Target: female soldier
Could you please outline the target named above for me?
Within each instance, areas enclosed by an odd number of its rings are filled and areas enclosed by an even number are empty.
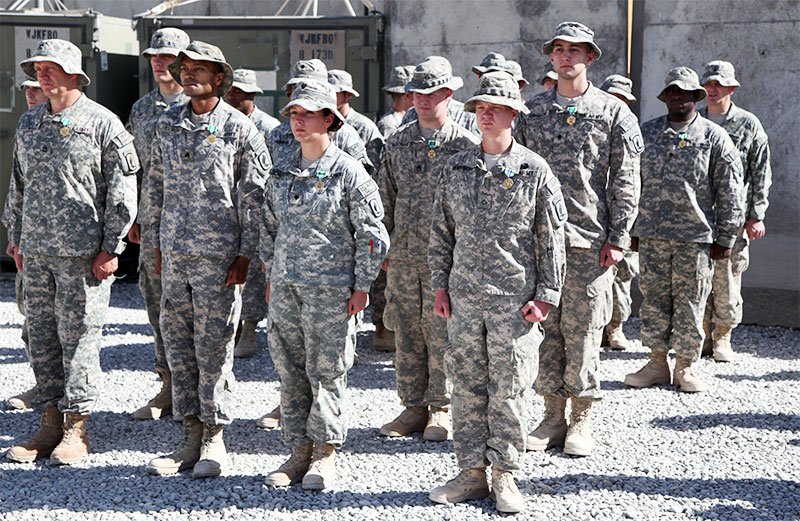
[[[376,184],[361,164],[330,143],[329,133],[343,125],[344,118],[336,109],[336,95],[329,84],[305,79],[298,84],[282,114],[290,118],[292,133],[302,147],[296,154],[279,157],[265,190],[260,249],[267,276],[267,299],[270,305],[268,332],[271,355],[280,378],[282,439],[292,446],[292,455],[284,464],[267,476],[266,483],[275,486],[287,486],[302,479],[302,488],[319,490],[330,487],[335,479],[334,450],[344,442],[346,431],[343,408],[347,372],[352,365],[355,347],[355,314],[366,308],[371,283],[376,277],[388,249],[389,237],[382,223],[383,209]]]

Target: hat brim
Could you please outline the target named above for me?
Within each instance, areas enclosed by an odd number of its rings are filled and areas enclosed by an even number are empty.
[[[224,75],[223,83],[218,87],[218,95],[223,98],[233,84],[233,68],[226,62],[211,59],[207,56],[190,50],[183,50],[179,52],[174,61],[169,64],[168,69],[173,78],[178,84],[182,85],[180,78],[180,67],[184,56],[196,61],[203,61],[211,63],[217,63],[222,67]]]
[[[247,93],[263,93],[263,90],[256,85],[245,83],[235,81],[231,83],[231,87],[235,87]]]
[[[559,35],[546,42],[542,47],[542,53],[546,55],[551,54],[555,41],[560,40],[572,43],[586,43],[592,48],[595,54],[595,58],[598,59],[602,56],[602,51],[596,43],[583,37],[576,37],[564,35]]]
[[[488,103],[505,106],[518,111],[524,114],[528,114],[530,111],[522,101],[521,99],[514,99],[501,96],[495,96],[486,94],[471,97],[464,103],[464,111],[475,113],[475,106],[478,101],[482,101]]]
[[[453,91],[460,89],[463,85],[463,79],[457,76],[453,76],[445,84],[429,87],[419,87],[415,86],[413,78],[406,86],[404,91],[409,92],[415,92],[426,95],[443,88],[447,88]]]
[[[482,75],[489,71],[491,69],[488,67],[486,67],[478,65],[471,68],[472,72],[478,75]]]
[[[144,50],[141,54],[143,57],[148,59],[154,55],[165,54],[169,55],[176,56],[181,52],[181,49],[167,47],[153,48],[152,47]]]
[[[75,74],[79,76],[78,81],[78,86],[87,86],[91,84],[91,80],[81,68],[75,69],[56,56],[34,56],[19,63],[21,68],[29,77],[37,77],[34,66],[35,62],[46,62],[44,61],[55,63],[60,66],[65,73],[70,74]]]
[[[515,81],[520,82],[524,82],[525,85],[529,85],[531,83],[523,77],[517,76],[513,74],[507,69],[502,68],[498,66],[487,67],[484,73],[493,72],[505,72],[509,74],[513,77]]]
[[[28,87],[41,88],[39,83],[35,80],[26,79],[19,84],[18,87],[21,91]]]
[[[351,94],[355,97],[360,97],[360,94],[354,89],[350,87],[348,87],[336,85],[331,84],[336,92],[347,92]]]
[[[629,101],[633,102],[636,101],[636,97],[624,90],[613,86],[608,88],[607,92],[609,93],[621,95],[622,96]]]
[[[705,85],[707,83],[711,81],[717,81],[721,85],[727,87],[740,87],[741,85],[736,79],[732,79],[716,74],[710,75],[704,75],[700,81],[701,85]]]
[[[382,87],[382,91],[389,94],[401,94],[405,93],[405,85],[397,86],[385,85],[387,86]]]
[[[316,112],[325,109],[329,109],[342,124],[346,121],[344,117],[335,106],[319,101],[307,98],[298,98],[290,101],[286,106],[281,109],[280,114],[286,117],[290,116],[289,110],[294,106],[298,106],[309,112]]]
[[[707,94],[704,88],[681,80],[673,80],[664,87],[657,97],[661,102],[666,102],[666,90],[672,86],[677,86],[682,90],[694,93],[695,102],[700,101],[706,98]]]

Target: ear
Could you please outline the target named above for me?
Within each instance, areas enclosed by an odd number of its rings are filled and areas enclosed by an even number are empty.
[[[326,118],[325,123],[326,123],[325,128],[329,128],[334,122],[336,118],[336,116],[332,113],[326,114]]]
[[[592,64],[596,57],[594,50],[590,50],[589,54],[588,55],[588,59],[586,65],[587,67]]]
[[[224,72],[220,72],[216,74],[215,81],[217,87],[221,86],[224,81],[225,76]]]
[[[446,93],[446,98],[451,98],[453,94],[453,91],[451,89],[447,88],[444,90],[448,91]]]

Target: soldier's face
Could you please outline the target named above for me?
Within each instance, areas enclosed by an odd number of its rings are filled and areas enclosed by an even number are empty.
[[[217,95],[218,88],[222,83],[224,79],[224,75],[214,63],[205,61],[197,61],[187,57],[184,57],[181,64],[180,71],[180,76],[184,89],[184,93],[188,96],[194,98],[209,98]]]
[[[44,93],[47,97],[57,96],[62,94],[69,90],[77,89],[78,85],[77,83],[78,75],[74,74],[68,74],[63,70],[61,66],[53,62],[43,61],[34,63],[34,69],[41,88]]]
[[[695,105],[695,99],[693,91],[684,91],[676,85],[672,85],[665,90],[665,99],[668,111],[670,121],[686,121],[691,114],[693,114]]]
[[[495,136],[503,131],[511,128],[513,122],[516,118],[517,112],[509,107],[502,105],[493,104],[482,101],[477,101],[475,105],[475,113],[479,127],[484,136]]]
[[[354,96],[348,92],[337,92],[336,97],[337,95],[337,108],[341,109],[344,104],[349,104],[350,99]]]
[[[736,87],[729,87],[721,85],[718,81],[713,80],[702,85],[708,93],[706,100],[708,104],[715,104],[724,103],[726,104],[730,102],[731,96],[736,89]]]
[[[594,53],[589,45],[585,43],[574,43],[561,40],[555,40],[550,56],[550,61],[559,77],[569,81],[576,78],[586,71],[586,68],[594,61]]]
[[[37,87],[26,87],[25,90],[26,101],[29,109],[34,107],[47,101],[47,97],[41,88]]]
[[[413,103],[420,120],[427,121],[431,121],[441,119],[446,114],[449,101],[452,95],[452,90],[445,88],[441,88],[429,94],[422,94],[418,92],[413,92]]]
[[[548,91],[557,85],[557,81],[550,78],[546,78],[543,82],[543,85],[544,91]]]
[[[301,143],[308,142],[318,139],[322,134],[327,134],[329,126],[333,123],[334,118],[333,114],[324,115],[323,111],[309,111],[299,106],[294,106],[290,108],[290,123],[293,134],[296,140]]]
[[[227,94],[225,99],[230,105],[246,114],[252,112],[254,103],[255,93],[247,93],[237,87],[231,87]]]
[[[154,78],[157,83],[161,84],[173,82],[174,79],[168,70],[168,65],[174,61],[175,57],[169,54],[158,54],[150,56],[150,62]]]
[[[392,93],[392,100],[393,98],[392,108],[397,112],[404,112],[408,110],[413,104],[413,100],[411,95],[407,93]]]
[[[617,98],[623,102],[627,105],[630,106],[630,102],[631,103],[628,99],[621,95],[616,93],[609,93],[612,95]]]

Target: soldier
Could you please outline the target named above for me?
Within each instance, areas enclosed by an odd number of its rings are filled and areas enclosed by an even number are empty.
[[[12,174],[7,204],[10,239],[17,267],[23,267],[26,318],[29,326],[29,346],[38,392],[34,405],[42,412],[41,425],[32,439],[11,448],[5,456],[13,462],[28,462],[50,455],[51,464],[73,464],[81,462],[90,450],[85,426],[98,398],[97,383],[101,372],[99,358],[101,334],[119,254],[125,249],[124,239],[136,215],[136,174],[139,164],[132,137],[113,113],[83,95],[80,89],[91,81],[81,68],[81,53],[77,46],[65,40],[52,39],[40,41],[32,57],[19,63],[26,75],[36,76],[49,101],[26,112],[19,121],[14,140]]]
[[[194,40],[169,66],[170,74],[183,86],[189,102],[170,109],[159,119],[154,137],[149,177],[145,192],[150,199],[151,211],[149,217],[153,246],[158,249],[156,273],[162,272],[163,288],[161,321],[167,357],[173,378],[173,413],[183,419],[184,439],[173,453],[151,460],[146,468],[149,473],[165,475],[192,468],[195,478],[218,476],[228,466],[222,428],[233,420],[227,392],[232,375],[234,335],[239,317],[240,297],[237,285],[245,282],[249,264],[256,254],[258,237],[256,217],[263,197],[264,177],[272,166],[263,137],[251,120],[222,100],[233,82],[233,72],[218,47]]]
[[[333,69],[328,71],[328,82],[333,86],[337,93],[337,104],[339,112],[345,117],[347,123],[355,128],[364,144],[369,158],[373,165],[378,165],[384,144],[384,138],[373,121],[355,110],[350,105],[350,100],[354,97],[359,97],[359,93],[353,88],[352,76],[344,70]]]
[[[168,66],[174,59],[190,42],[189,36],[182,30],[174,28],[164,28],[153,33],[149,47],[142,52],[142,56],[149,61],[157,87],[133,104],[126,129],[133,135],[142,166],[137,176],[138,193],[142,195],[142,189],[149,175],[152,142],[158,119],[169,108],[186,103],[188,99],[183,92],[183,88],[168,71]],[[155,419],[172,414],[172,381],[159,320],[161,309],[162,286],[161,276],[155,273],[157,253],[152,244],[152,235],[147,223],[150,210],[148,197],[140,197],[137,218],[128,235],[129,241],[139,244],[138,284],[144,300],[149,322],[153,328],[155,353],[154,365],[162,383],[161,390],[145,405],[133,412],[133,418],[141,420]]]
[[[642,369],[625,377],[624,384],[635,387],[645,387],[656,384],[669,384],[671,380],[667,356],[671,348],[676,351],[677,358],[673,382],[684,392],[699,392],[705,390],[705,383],[694,373],[693,365],[700,357],[703,340],[703,312],[710,291],[713,271],[712,259],[727,259],[744,222],[742,187],[742,167],[737,150],[726,131],[695,113],[695,104],[706,97],[706,91],[700,86],[697,74],[687,67],[678,67],[669,71],[658,99],[667,105],[668,114],[650,120],[642,126],[645,148],[641,163],[642,192],[640,213],[634,230],[641,262],[641,288],[644,298],[641,310],[641,342],[651,348],[650,360]]]
[[[512,75],[512,77],[516,80],[521,92],[530,83],[523,75],[522,67],[517,61],[511,60],[506,61],[505,71]]]
[[[497,52],[489,52],[482,60],[480,64],[472,67],[472,72],[476,74],[479,78],[488,72],[506,70],[506,58],[501,54]]]
[[[261,268],[261,263],[253,261],[249,264],[246,282],[241,289],[242,307],[237,339],[234,351],[234,357],[241,358],[253,357],[258,350],[256,331],[257,324],[266,317],[267,309],[266,303],[263,297],[266,289],[266,283],[264,274]],[[226,96],[226,101],[233,107],[239,110],[247,116],[264,136],[266,140],[271,130],[279,125],[280,121],[261,110],[256,106],[254,101],[256,93],[263,93],[262,89],[258,87],[255,71],[248,69],[236,69],[233,73],[233,83]]]
[[[405,92],[405,86],[412,77],[414,68],[413,66],[399,66],[393,68],[391,75],[389,84],[382,87],[383,92],[389,94],[392,98],[392,109],[383,116],[377,123],[378,129],[386,139],[397,130],[401,124],[406,111],[413,106],[413,101],[410,93]]]
[[[449,158],[459,151],[479,142],[475,136],[449,118],[447,110],[453,91],[463,85],[461,78],[453,76],[450,63],[443,57],[431,56],[417,66],[405,90],[412,93],[419,119],[402,126],[387,142],[379,173],[381,197],[386,209],[384,223],[392,238],[392,244],[385,267],[387,275],[387,302],[384,318],[387,327],[395,331],[397,391],[405,409],[398,417],[381,427],[380,433],[385,436],[406,436],[415,432],[423,432],[423,439],[430,441],[445,441],[450,427],[448,408],[450,397],[441,351],[447,339],[445,321],[433,313],[434,295],[431,285],[431,275],[427,260],[427,246],[431,223],[432,202],[439,172]]]
[[[630,341],[625,337],[622,325],[630,317],[632,303],[631,290],[632,280],[639,275],[639,264],[638,253],[626,248],[623,254],[623,259],[613,266],[614,280],[612,287],[613,303],[611,320],[604,331],[602,345],[614,350],[622,351],[630,347]],[[619,99],[628,106],[637,99],[632,92],[633,85],[631,80],[621,75],[614,74],[607,77],[601,86],[601,90],[605,91]]]
[[[28,110],[47,101],[47,97],[36,79],[28,77],[20,83],[19,89],[24,91]],[[19,410],[31,408],[33,400],[37,397],[37,389],[35,384],[30,389],[7,399],[7,403],[10,408]],[[21,315],[25,316],[22,266],[18,266],[15,278],[15,292],[18,309]],[[31,359],[28,343],[28,333],[27,320],[23,320],[21,336],[29,363]],[[11,208],[7,205],[4,210],[2,220],[3,224],[7,229],[11,229],[11,224],[8,220]],[[6,254],[14,259],[13,251],[14,245],[9,238]]]
[[[345,411],[346,375],[353,363],[355,348],[355,315],[367,307],[370,285],[379,271],[388,247],[388,235],[381,221],[383,210],[377,186],[360,163],[331,144],[329,133],[344,123],[344,117],[337,111],[335,90],[326,82],[304,80],[297,84],[290,102],[280,113],[290,118],[293,134],[302,147],[292,156],[280,156],[266,187],[262,218],[260,253],[268,277],[266,297],[269,302],[269,346],[281,384],[282,439],[292,447],[291,458],[266,477],[266,483],[273,486],[287,486],[301,480],[304,489],[320,490],[331,487],[336,479],[335,452],[344,442],[346,435]]]
[[[516,80],[503,71],[483,73],[474,96],[467,101],[464,109],[476,113],[483,141],[451,157],[439,177],[434,205],[429,252],[432,286],[436,293],[434,312],[447,320],[449,344],[444,351],[445,370],[452,384],[453,439],[460,475],[430,492],[431,501],[453,503],[489,495],[485,469],[488,462],[492,468],[492,488],[499,512],[521,512],[525,503],[511,472],[519,469],[526,442],[525,392],[532,386],[543,331],[539,323],[546,318],[551,306],[558,306],[565,268],[564,229],[566,211],[558,180],[542,158],[512,140],[512,124],[520,113],[527,113]]]
[[[705,309],[704,329],[705,335],[703,354],[712,355],[717,362],[728,362],[736,359],[731,346],[731,332],[742,320],[741,278],[749,263],[749,242],[763,237],[765,233],[764,220],[771,181],[770,153],[767,136],[757,116],[734,105],[731,98],[739,83],[736,79],[733,65],[724,61],[712,61],[706,65],[701,82],[707,93],[707,106],[700,111],[701,115],[722,126],[732,139],[740,152],[743,169],[743,184],[745,204],[745,223],[743,231],[739,233],[730,258],[715,260],[711,294]],[[712,344],[712,321],[714,325]]]
[[[637,119],[625,104],[603,92],[587,80],[587,67],[602,55],[590,28],[576,22],[564,22],[558,25],[555,36],[543,45],[542,52],[548,56],[558,76],[557,88],[534,96],[527,104],[530,113],[519,120],[514,134],[520,143],[544,157],[562,184],[568,215],[565,231],[567,268],[561,305],[553,308],[544,324],[545,338],[540,348],[540,363],[535,389],[545,400],[545,418],[528,439],[531,450],[544,450],[549,447],[564,445],[564,453],[575,456],[590,455],[592,447],[590,413],[593,402],[600,399],[599,356],[602,331],[611,318],[612,266],[623,258],[623,249],[630,247],[629,231],[636,216],[639,192],[638,159],[642,143]],[[571,401],[569,428],[564,416],[568,397]]]
[[[557,85],[558,79],[558,74],[552,69],[552,65],[548,62],[545,67],[543,75],[539,78],[538,82],[543,88],[543,92],[547,92]]]

